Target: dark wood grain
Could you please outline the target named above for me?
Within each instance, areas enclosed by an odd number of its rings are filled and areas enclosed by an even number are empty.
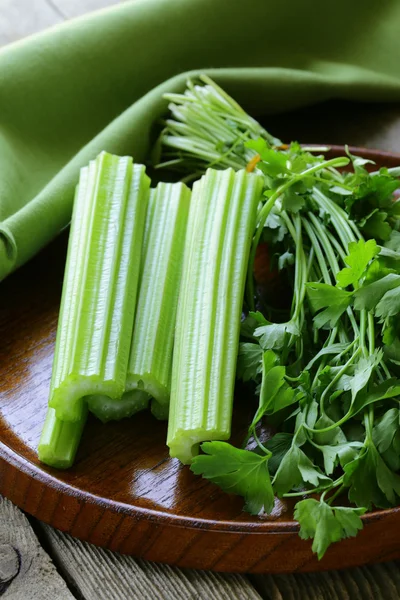
[[[0,311],[0,492],[29,513],[65,532],[109,549],[183,567],[255,573],[308,571],[357,565],[400,558],[400,509],[375,512],[364,517],[365,528],[358,536],[332,546],[319,564],[310,549],[310,543],[300,540],[290,505],[278,500],[274,514],[262,520],[242,513],[240,498],[224,494],[215,486],[193,475],[188,468],[169,458],[165,444],[166,426],[144,413],[122,423],[104,425],[90,419],[74,468],[64,473],[45,467],[37,461],[36,448],[46,408],[67,240],[65,233],[28,265],[2,283]],[[234,438],[242,434],[248,416],[243,408],[250,402],[238,396],[235,409]],[[374,158],[380,165],[392,166],[400,164],[400,157],[381,152],[362,151],[365,156]],[[343,151],[333,148],[332,155]]]

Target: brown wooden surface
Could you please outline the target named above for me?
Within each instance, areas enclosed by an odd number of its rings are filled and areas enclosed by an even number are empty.
[[[74,467],[66,471],[57,471],[40,464],[35,453],[46,409],[66,247],[66,234],[29,264],[2,283],[0,313],[0,491],[21,508],[45,522],[76,537],[113,550],[152,560],[184,567],[241,572],[290,572],[345,567],[400,557],[400,509],[378,512],[364,518],[364,530],[356,537],[332,546],[322,561],[318,562],[310,550],[310,543],[299,540],[297,524],[292,520],[291,506],[279,500],[272,516],[261,519],[243,513],[241,498],[226,495],[215,486],[195,476],[175,459],[170,459],[165,443],[166,424],[155,420],[147,411],[126,422],[104,425],[94,419],[89,421]],[[248,419],[240,406],[252,404],[237,397],[235,432],[242,438]],[[375,160],[378,166],[394,166],[400,164],[400,157],[364,151],[364,155]],[[332,152],[333,156],[344,152],[340,147]]]

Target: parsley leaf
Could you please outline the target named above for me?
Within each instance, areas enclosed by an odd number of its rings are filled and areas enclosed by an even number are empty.
[[[353,460],[358,456],[359,450],[363,445],[361,442],[354,441],[356,442],[345,442],[340,444],[319,446],[319,448],[323,454],[325,474],[331,475],[339,462],[342,467]]]
[[[318,502],[316,499],[306,499],[297,503],[295,507],[294,517],[300,523],[300,537],[303,539],[313,538],[312,550],[317,553],[319,559],[322,558],[330,544],[348,537],[354,537],[364,527],[360,516],[366,512],[366,508],[336,507],[332,507],[322,500]]]
[[[283,432],[279,432],[271,438],[264,443],[264,446],[273,454],[269,460],[269,469],[272,474],[276,473],[283,458],[290,448],[292,444],[293,438],[293,434]]]
[[[273,211],[272,210],[266,221],[265,226],[265,231],[268,233],[267,237],[270,243],[274,244],[283,240],[286,235],[288,231],[286,226],[281,216]]]
[[[380,251],[380,249],[374,239],[366,241],[360,240],[357,242],[350,242],[348,248],[349,254],[345,257],[345,261],[348,266],[341,270],[336,276],[337,283],[340,287],[345,288],[351,285],[358,288],[358,284],[365,272],[369,263]]]
[[[397,315],[400,311],[400,296],[399,292],[396,288],[386,292],[382,299],[378,303],[375,310],[375,316],[379,318],[384,318]]]
[[[254,340],[254,331],[258,325],[258,321],[250,314],[246,316],[242,315],[242,319],[240,327],[240,333],[241,337],[248,339]]]
[[[384,326],[384,330],[383,341],[385,345],[384,348],[384,354],[385,360],[388,360],[392,365],[396,367],[400,366],[400,339],[396,336],[397,330],[395,321],[397,321],[396,317],[390,319],[388,319],[390,325],[386,328],[386,320]]]
[[[239,348],[236,376],[244,382],[257,379],[257,375],[261,372],[262,368],[261,364],[262,358],[262,350],[259,344],[249,343],[240,343]]]
[[[374,238],[386,241],[390,237],[390,233],[399,215],[400,204],[393,201],[393,193],[399,186],[398,180],[390,175],[386,169],[381,169],[378,175],[371,176],[363,169],[356,169],[356,175],[347,177],[346,185],[351,185],[354,190],[353,195],[346,198],[345,203],[346,209],[352,219],[357,222],[362,231],[366,234]],[[381,218],[384,213],[386,218]]]
[[[329,355],[337,355],[345,351],[348,347],[348,343],[335,343],[337,344],[332,344],[321,349],[308,363],[305,368],[307,371],[320,359],[324,356]]]
[[[260,338],[259,341],[261,347],[265,350],[271,349],[274,350],[278,350],[283,348],[285,344],[286,335],[290,334],[298,336],[300,333],[297,325],[295,321],[291,321],[284,323],[271,323],[266,320],[266,324],[259,327],[254,331],[254,336]]]
[[[367,164],[375,164],[375,162],[369,159],[366,159],[362,157],[351,154],[349,150],[349,148],[346,144],[345,149],[347,155],[350,159],[355,173],[360,173],[363,175],[367,175],[367,171],[362,167]]]
[[[357,395],[368,383],[374,371],[383,358],[383,353],[380,349],[367,357],[362,357],[358,362],[355,367],[353,375],[345,375],[340,379],[340,383],[343,387],[344,390],[350,390],[352,395],[352,401],[353,403]]]
[[[195,474],[200,475],[216,484],[223,490],[229,493],[241,495],[245,500],[244,510],[257,516],[262,510],[270,514],[274,506],[274,497],[268,467],[268,456],[262,456],[250,451],[237,448],[225,442],[214,441],[202,443],[201,448],[205,454],[194,457],[190,468]]]
[[[334,327],[351,302],[352,297],[352,293],[324,283],[313,283],[307,283],[307,292],[309,301],[312,308],[315,312],[325,307],[325,309],[314,317],[314,322],[317,328],[321,328],[329,323],[330,327]]]
[[[395,434],[393,438],[389,447],[382,453],[382,457],[388,466],[391,470],[398,473],[400,469],[400,429],[398,429]]]
[[[368,285],[364,285],[354,292],[354,306],[357,310],[361,310],[365,309],[369,311],[373,310],[388,291],[398,288],[400,285],[400,275],[398,274],[391,273]]]
[[[308,483],[315,487],[320,486],[328,486],[332,483],[331,479],[322,474],[302,450],[294,442],[291,447],[282,460],[276,473],[273,482],[274,489],[278,496],[281,496],[289,491],[298,487],[304,483]]]
[[[396,434],[400,428],[400,412],[398,408],[390,408],[383,416],[379,423],[373,428],[373,441],[380,453],[385,452],[390,446]]]
[[[261,137],[255,140],[250,140],[245,143],[245,147],[252,149],[260,156],[262,161],[256,166],[267,175],[271,177],[275,177],[279,175],[285,175],[289,173],[287,166],[287,159],[286,155],[278,151],[268,147],[266,141]]]
[[[393,252],[382,247],[380,247],[380,252],[379,257],[372,261],[368,267],[365,276],[362,287],[381,279],[387,275],[391,274],[396,272],[395,269],[388,267],[384,258],[384,252]],[[400,259],[400,253],[399,256]]]
[[[400,477],[390,470],[378,452],[372,441],[368,441],[366,446],[366,450],[355,460],[347,464],[344,468],[345,476],[344,483],[349,486],[349,500],[359,506],[370,509],[373,505],[379,507],[384,508],[390,505],[394,505],[396,501],[396,496],[400,496]]]
[[[262,380],[259,401],[259,407],[253,420],[251,427],[253,428],[265,414],[272,414],[289,406],[295,402],[295,391],[286,383],[285,378],[286,371],[285,367],[280,366],[276,366],[277,357],[273,351],[269,350],[263,353],[262,362]]]
[[[340,427],[335,427],[335,428],[322,432],[316,431],[313,435],[314,440],[317,444],[321,446],[325,445],[329,445],[333,446],[339,444],[347,442],[346,437]],[[329,417],[325,414],[320,416],[315,425],[315,430],[322,429],[332,426],[335,422]]]
[[[378,239],[383,240],[388,240],[390,237],[392,229],[390,224],[387,222],[388,212],[379,211],[378,208],[370,217],[366,219],[365,224],[360,224],[362,228],[364,234],[369,237]]]
[[[392,398],[400,395],[400,381],[395,378],[391,378],[375,386],[369,391],[358,394],[351,406],[349,412],[349,416],[354,416],[364,408],[369,405],[385,399]]]
[[[390,239],[385,243],[385,248],[387,248],[395,252],[400,252],[400,232],[393,230],[391,233]]]
[[[293,253],[286,251],[280,256],[279,257],[278,262],[278,266],[279,270],[282,270],[287,267],[294,264],[294,260],[295,260]]]
[[[282,205],[283,209],[292,213],[296,213],[300,211],[305,205],[306,199],[303,195],[295,191],[295,185],[290,188],[285,192],[283,196]]]

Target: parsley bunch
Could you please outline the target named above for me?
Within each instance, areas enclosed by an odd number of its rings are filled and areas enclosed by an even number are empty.
[[[237,364],[237,376],[255,392],[255,410],[242,449],[220,441],[202,443],[203,454],[194,458],[191,470],[220,486],[226,492],[242,495],[245,510],[255,515],[273,510],[275,497],[299,498],[294,510],[302,539],[313,538],[313,549],[320,559],[331,543],[356,534],[362,527],[362,515],[373,507],[386,508],[400,503],[400,323],[397,316],[400,311],[400,203],[394,199],[400,169],[383,169],[370,175],[366,159],[350,155],[326,161],[319,148],[305,148],[294,142],[288,147],[268,133],[207,76],[197,84],[189,82],[186,93],[169,95],[171,113],[157,147],[157,167],[176,168],[189,180],[209,167],[257,170],[264,175],[264,200],[260,204],[248,267],[247,288],[243,311],[242,334]],[[278,272],[279,288],[255,277],[255,262],[261,245],[268,245],[269,272]],[[350,172],[337,171],[349,164]],[[281,298],[289,297],[288,307]]]

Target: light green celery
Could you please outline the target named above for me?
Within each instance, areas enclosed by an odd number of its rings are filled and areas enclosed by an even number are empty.
[[[48,409],[38,449],[39,460],[44,463],[55,468],[64,469],[69,467],[73,464],[78,447],[85,424],[87,415],[87,409],[84,405],[80,420],[75,422],[70,422],[62,421],[56,417],[56,413],[54,409],[50,408]]]
[[[151,191],[147,214],[145,236],[143,247],[143,264],[128,369],[126,387],[128,391],[139,388],[152,396],[152,411],[158,417],[167,416],[170,393],[173,344],[179,288],[181,277],[187,223],[191,192],[184,184],[159,183],[156,189]]]
[[[231,169],[220,171],[210,169],[193,187],[178,308],[173,361],[171,400],[167,443],[172,457],[177,457],[184,463],[189,463],[198,450],[199,442],[207,440],[224,440],[230,437],[235,374],[241,315],[248,258],[256,221],[256,214],[263,183],[262,177],[243,171],[235,172]]]
[[[115,420],[119,420],[130,417],[138,412],[147,408],[149,404],[149,395],[145,392],[138,390],[134,390],[124,394],[121,399],[112,399],[108,396],[96,395],[86,397],[89,410],[93,414],[104,423]]]
[[[57,417],[69,421],[80,421],[86,395],[105,395],[111,398],[120,398],[124,391],[136,302],[143,234],[150,182],[142,165],[133,165],[130,157],[118,157],[104,152],[82,170],[74,205],[52,375],[49,406],[56,410]]]

